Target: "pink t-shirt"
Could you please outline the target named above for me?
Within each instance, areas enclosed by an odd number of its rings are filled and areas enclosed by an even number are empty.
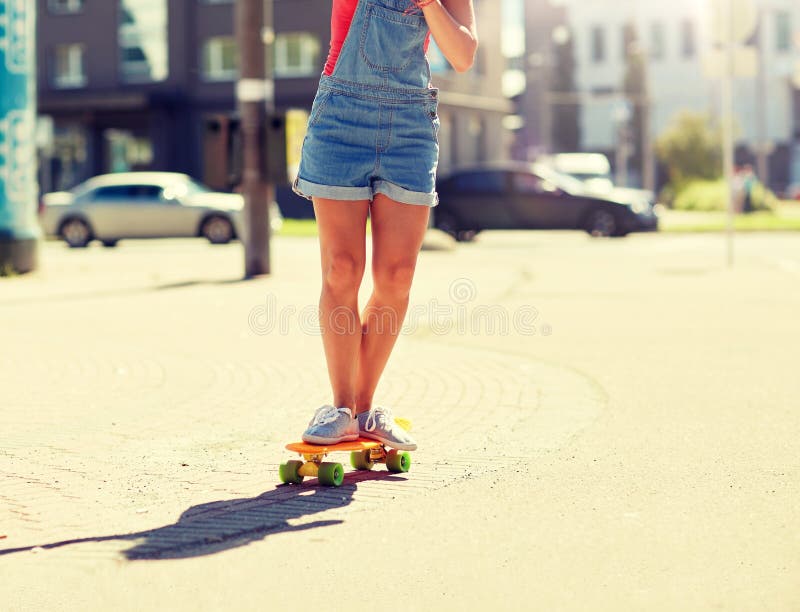
[[[342,47],[349,31],[350,26],[359,0],[333,0],[332,14],[331,19],[331,37],[330,48],[324,70],[325,75],[330,76],[333,72]],[[427,52],[430,35],[429,33],[425,41],[425,51]]]

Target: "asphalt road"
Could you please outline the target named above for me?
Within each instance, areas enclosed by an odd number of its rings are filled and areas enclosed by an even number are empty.
[[[282,445],[300,433],[314,409],[329,398],[313,315],[318,289],[317,248],[314,239],[276,239],[273,277],[240,283],[241,246],[212,247],[196,240],[121,242],[117,249],[68,250],[58,243],[46,244],[38,274],[0,280],[2,427],[0,451],[0,599],[7,610],[285,609],[292,607],[344,610],[357,605],[401,606],[411,610],[558,609],[638,610],[743,609],[796,610],[800,608],[800,487],[798,385],[800,242],[793,234],[750,234],[737,239],[735,267],[727,268],[723,238],[715,235],[645,235],[597,241],[575,232],[484,233],[475,243],[421,255],[409,320],[379,391],[379,402],[412,419],[420,446],[408,475],[349,473],[340,489],[277,486],[277,464],[291,457]]]

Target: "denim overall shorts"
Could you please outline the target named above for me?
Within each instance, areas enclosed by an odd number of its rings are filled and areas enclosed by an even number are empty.
[[[433,207],[438,203],[435,182],[438,159],[438,90],[430,86],[430,68],[423,49],[428,30],[424,15],[407,0],[359,0],[355,13],[332,75],[322,75],[309,117],[298,175],[293,186],[294,192],[308,199],[315,197],[343,200],[372,200],[377,192],[399,202]]]

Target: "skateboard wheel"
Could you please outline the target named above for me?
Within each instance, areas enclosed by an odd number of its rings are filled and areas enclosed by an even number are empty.
[[[409,471],[411,464],[411,458],[409,453],[392,449],[387,453],[386,464],[389,471],[395,473],[403,473]]]
[[[337,487],[342,484],[344,475],[344,470],[342,465],[338,463],[326,462],[320,464],[318,472],[319,483],[326,486],[332,486]]]
[[[352,451],[350,457],[351,466],[358,470],[370,470],[374,467],[374,462],[371,458],[370,450],[366,450],[362,451]]]
[[[293,460],[280,465],[279,470],[280,479],[283,483],[292,484],[300,484],[303,480],[303,476],[298,473],[299,468],[303,465],[303,462],[298,460]]]

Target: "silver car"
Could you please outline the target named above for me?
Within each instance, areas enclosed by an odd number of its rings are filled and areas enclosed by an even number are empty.
[[[185,237],[204,237],[214,244],[224,244],[242,235],[243,196],[237,194],[214,192],[185,174],[162,172],[131,172],[102,175],[90,179],[67,192],[47,193],[42,199],[40,218],[42,229],[47,235],[61,237],[72,247],[86,247],[94,238],[106,246],[115,246],[118,240],[130,238]],[[277,205],[273,202],[270,208],[270,225],[274,231],[279,231],[282,221]]]

